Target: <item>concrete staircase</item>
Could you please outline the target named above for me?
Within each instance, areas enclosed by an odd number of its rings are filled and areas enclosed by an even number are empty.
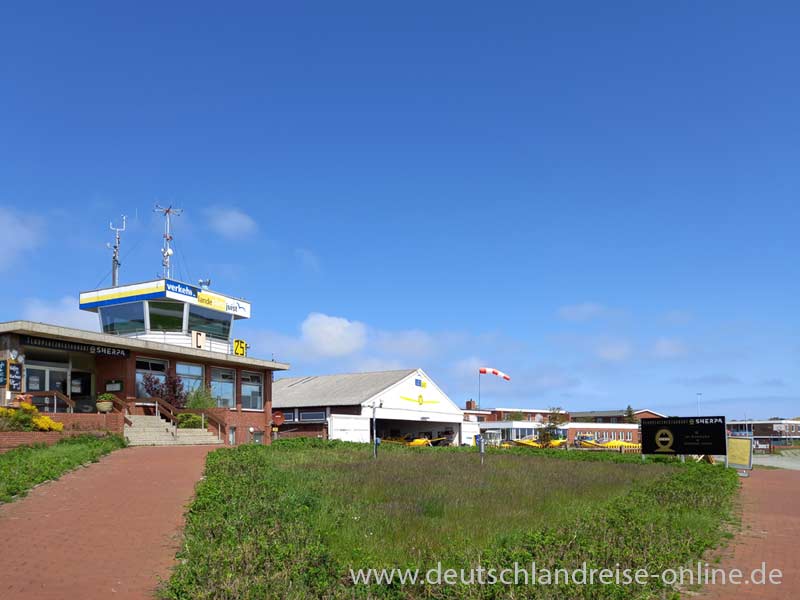
[[[130,446],[163,446],[223,444],[215,435],[204,429],[179,429],[175,430],[170,423],[156,416],[129,415],[128,419],[133,423],[124,427],[124,435]]]

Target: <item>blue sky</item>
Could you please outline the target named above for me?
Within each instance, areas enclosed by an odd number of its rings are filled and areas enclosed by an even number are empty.
[[[108,221],[127,213],[131,222],[123,240],[122,282],[145,280],[159,273],[160,222],[151,210],[156,201],[186,209],[175,225],[177,274],[191,282],[210,275],[216,289],[251,299],[255,317],[237,327],[255,355],[290,361],[296,374],[422,366],[460,404],[476,394],[476,367],[484,364],[508,371],[513,381],[483,380],[483,405],[587,408],[649,407],[673,414],[694,414],[696,392],[702,392],[704,412],[738,417],[800,416],[798,277],[800,95],[797,4],[587,2],[475,4],[453,3],[139,3],[2,4],[0,15],[0,227],[2,234],[0,319],[28,318],[94,327],[76,308],[78,291],[109,283]]]

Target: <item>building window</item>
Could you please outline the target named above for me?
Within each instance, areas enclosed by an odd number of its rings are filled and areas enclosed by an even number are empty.
[[[627,439],[629,442],[632,441],[632,433],[633,432],[629,431],[627,433]]]
[[[253,443],[258,444],[264,444],[264,432],[262,431],[255,431],[253,434]]]
[[[180,378],[184,386],[184,390],[187,394],[203,387],[204,385],[204,379],[203,366],[199,365],[183,363],[176,363],[176,373]]]
[[[211,391],[213,396],[217,401],[217,406],[225,408],[235,408],[235,371],[231,369],[211,368]]]
[[[104,307],[100,308],[100,313],[103,331],[110,334],[121,334],[140,333],[145,331],[144,305],[143,301]]]
[[[242,409],[252,409],[263,410],[263,388],[262,381],[262,374],[242,372],[241,377]]]
[[[190,305],[189,312],[188,327],[190,331],[201,331],[206,333],[210,337],[227,341],[229,339],[232,316],[230,315],[195,305]]]
[[[229,427],[228,430],[228,441],[229,445],[234,446],[236,445],[236,427]]]
[[[151,331],[166,331],[183,332],[183,320],[184,304],[177,302],[163,302],[149,301],[149,326]]]
[[[284,412],[284,422],[288,423],[296,421],[295,420],[295,413],[294,409],[288,409],[290,410]]]
[[[299,420],[302,422],[319,421],[324,421],[326,417],[325,411],[301,411]]]
[[[155,359],[141,358],[136,359],[136,373],[135,377],[137,398],[146,398],[150,397],[145,388],[144,383],[145,375],[150,374],[162,384],[166,382],[167,361]]]

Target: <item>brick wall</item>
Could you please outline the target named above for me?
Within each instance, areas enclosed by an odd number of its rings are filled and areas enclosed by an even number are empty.
[[[197,414],[204,412],[225,424],[221,431],[222,439],[226,445],[230,445],[230,439],[229,432],[230,428],[235,428],[235,444],[250,443],[252,435],[249,430],[252,426],[255,433],[263,433],[264,443],[269,445],[271,437],[271,429],[270,424],[271,414],[264,411],[256,411],[242,410],[238,404],[236,410],[218,408],[202,410],[183,409],[179,412],[193,413]],[[207,429],[215,435],[218,435],[218,424],[209,422]]]
[[[327,439],[327,425],[323,423],[305,424],[291,423],[287,423],[279,427],[278,439],[287,439],[299,437],[307,437]]]
[[[44,413],[55,421],[64,423],[64,431],[91,432],[105,432],[107,431],[119,434],[123,433],[124,420],[122,414],[118,413],[101,414],[97,413]]]

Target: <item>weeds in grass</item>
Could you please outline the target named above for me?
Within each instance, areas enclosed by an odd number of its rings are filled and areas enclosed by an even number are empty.
[[[354,598],[661,598],[674,591],[660,588],[656,581],[644,587],[600,586],[509,587],[505,586],[352,586],[349,568],[418,567],[426,570],[438,561],[457,568],[486,567],[535,563],[543,568],[578,568],[585,560],[590,567],[646,568],[651,572],[681,566],[720,542],[738,482],[734,471],[708,465],[658,462],[642,465],[636,456],[555,451],[550,457],[528,451],[491,453],[482,469],[475,452],[467,449],[391,449],[372,462],[364,445],[301,440],[265,447],[249,445],[209,454],[206,471],[188,515],[180,563],[161,591],[162,598],[177,599]]]
[[[9,502],[16,496],[22,495],[31,488],[40,483],[57,478],[67,471],[87,462],[96,462],[102,456],[126,445],[123,437],[112,435],[98,438],[90,435],[83,435],[63,439],[51,446],[40,444],[16,448],[0,455],[0,502]]]

